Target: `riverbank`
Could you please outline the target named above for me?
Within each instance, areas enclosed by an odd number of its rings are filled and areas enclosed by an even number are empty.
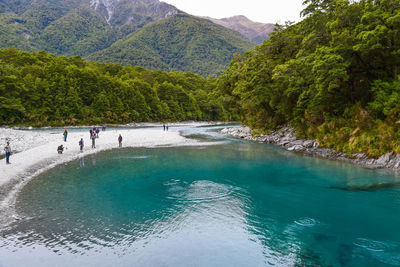
[[[70,132],[80,130],[84,131],[89,137],[89,128],[96,127],[102,130],[102,126],[79,126],[57,127],[43,127],[35,128],[28,126],[22,126],[20,127],[15,126],[11,127],[0,127],[0,159],[4,159],[4,152],[1,147],[6,144],[6,141],[10,139],[12,142],[12,147],[13,153],[17,153],[28,150],[35,147],[43,145],[49,142],[60,140],[60,132],[62,134],[66,127]],[[122,125],[111,125],[107,127],[105,132],[116,130],[136,130],[139,128],[155,128],[162,129],[163,122],[153,122],[149,123],[133,123]],[[227,123],[222,122],[200,121],[201,122],[188,121],[184,122],[167,123],[173,132],[176,128],[185,127],[197,127],[215,125],[222,125]],[[81,137],[87,137],[84,133]],[[101,130],[101,136],[103,133]]]
[[[123,138],[123,148],[132,147],[147,147],[176,146],[195,145],[199,143],[195,140],[186,138],[180,135],[179,131],[175,129],[170,129],[170,131],[163,131],[162,127],[157,128],[122,129],[111,129],[101,132],[98,139],[96,139],[96,148],[92,149],[88,131],[74,131],[71,129],[68,135],[67,142],[63,142],[63,129],[51,129],[48,131],[28,131],[0,128],[0,139],[3,145],[6,140],[10,140],[13,151],[19,153],[14,153],[10,159],[11,164],[6,166],[5,159],[0,159],[0,213],[4,214],[5,210],[12,209],[16,194],[29,180],[43,172],[58,165],[106,150],[118,149],[118,137],[120,133]],[[85,146],[82,154],[79,150],[79,140],[83,137]],[[65,146],[64,154],[57,154],[57,147],[62,144]],[[4,223],[4,219],[8,216],[0,216],[0,223]],[[192,127],[204,125],[202,124],[191,124]],[[8,214],[15,214],[12,211]]]
[[[389,169],[397,172],[400,171],[400,154],[396,154],[392,152],[384,155],[377,159],[370,158],[364,153],[346,154],[348,153],[339,152],[333,149],[327,148],[321,148],[316,140],[308,140],[296,138],[296,131],[291,127],[286,126],[276,131],[274,131],[267,135],[252,136],[250,127],[225,128],[221,132],[222,134],[251,141],[272,144],[280,146],[287,150],[302,153],[307,155],[342,161],[348,162],[362,166],[362,167],[374,169],[383,168]]]

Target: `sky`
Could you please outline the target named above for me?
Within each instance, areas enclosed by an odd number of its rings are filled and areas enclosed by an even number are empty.
[[[267,23],[279,23],[283,24],[287,21],[292,21],[296,22],[300,21],[300,13],[303,8],[302,4],[303,0],[160,0],[173,5],[185,12],[193,15],[202,16],[207,16],[219,19],[236,15],[244,15],[253,21]]]

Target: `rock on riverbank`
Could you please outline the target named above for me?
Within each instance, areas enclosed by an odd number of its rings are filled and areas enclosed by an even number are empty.
[[[392,152],[384,155],[377,159],[370,158],[364,153],[349,154],[337,151],[333,149],[319,147],[319,143],[314,140],[307,140],[296,138],[296,131],[291,127],[287,126],[275,131],[274,131],[267,135],[252,136],[250,127],[226,128],[220,132],[226,135],[251,141],[252,141],[277,145],[283,147],[287,150],[303,153],[309,155],[354,163],[367,168],[385,168],[397,171],[400,171],[400,154],[396,154]]]

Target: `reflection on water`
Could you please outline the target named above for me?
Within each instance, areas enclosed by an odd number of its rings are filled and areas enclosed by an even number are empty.
[[[229,144],[209,147],[118,150],[87,157],[49,171],[29,183],[19,195],[16,208],[20,219],[0,232],[0,266],[55,266],[88,265],[95,266],[236,266],[365,266],[400,265],[400,189],[396,187],[399,177],[383,171],[370,171],[347,164],[301,156],[267,145],[234,142]],[[371,188],[375,186],[375,190],[350,190],[356,187]]]
[[[85,159],[83,156],[82,159],[81,157],[79,161],[80,163],[80,168],[86,167],[85,166]]]

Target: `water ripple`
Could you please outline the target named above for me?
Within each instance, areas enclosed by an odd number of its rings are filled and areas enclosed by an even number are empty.
[[[387,244],[383,243],[385,242],[376,241],[365,238],[357,238],[355,242],[354,243],[356,246],[364,248],[371,251],[377,251],[375,252],[381,251],[385,251],[387,248]]]
[[[179,182],[179,180],[173,180],[165,185],[170,186],[169,190],[170,194],[167,199],[170,199],[187,202],[203,202],[216,200],[223,199],[231,195],[235,190],[233,186],[202,180],[198,181],[188,184]]]
[[[319,222],[319,221],[315,219],[311,218],[302,218],[297,220],[296,219],[295,224],[306,227],[312,227],[320,223]]]

